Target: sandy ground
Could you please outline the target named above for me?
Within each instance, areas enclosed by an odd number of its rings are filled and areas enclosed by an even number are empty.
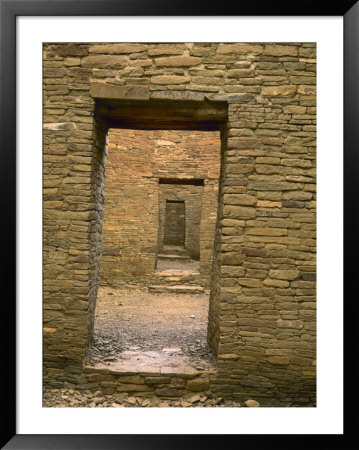
[[[187,261],[179,260],[173,260],[170,259],[166,260],[158,260],[157,263],[156,270],[169,270],[173,269],[178,270],[185,270],[190,271],[194,273],[199,273],[200,269],[200,265],[199,261],[191,260]]]

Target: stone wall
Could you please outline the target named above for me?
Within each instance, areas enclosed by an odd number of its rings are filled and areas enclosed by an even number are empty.
[[[103,177],[93,173],[99,171],[97,143],[103,141],[97,117],[101,117],[109,127],[132,125],[132,119],[117,116],[139,104],[145,113],[137,121],[137,127],[155,127],[161,101],[175,111],[189,104],[194,112],[190,117],[177,115],[174,126],[191,127],[194,120],[198,129],[221,129],[222,144],[220,185],[209,323],[209,340],[217,357],[216,372],[210,379],[210,395],[237,395],[285,404],[310,405],[316,402],[316,283],[316,46],[311,43],[274,43],[82,44],[44,44],[44,214],[43,252],[44,270],[44,384],[61,387],[64,383],[75,384],[85,389],[95,385],[92,378],[82,370],[89,334],[88,319],[93,309],[95,287],[99,268],[97,263],[100,238],[100,197],[93,182],[98,181],[98,191],[102,191]],[[208,115],[201,122],[202,112],[221,103],[228,106],[227,125],[219,127]],[[117,110],[114,101],[122,104]],[[145,112],[152,108],[152,116]]]
[[[93,386],[93,389],[99,390],[104,394],[115,395],[120,395],[126,393],[137,396],[150,398],[154,396],[165,399],[172,399],[185,398],[199,392],[211,397],[210,382],[215,373],[211,370],[201,371],[201,372],[194,370],[187,373],[171,373],[161,374],[160,371],[156,372],[127,373],[112,371],[110,372],[106,367],[94,369],[94,367],[84,367],[84,379],[88,385]]]
[[[220,163],[220,145],[219,132],[212,132],[180,130],[135,130],[111,129],[109,133],[109,147],[106,174],[105,202],[103,226],[103,250],[101,272],[101,284],[115,286],[126,284],[149,284],[153,278],[156,264],[157,254],[163,250],[166,200],[182,200],[186,202],[186,247],[192,256],[197,257],[201,254],[201,269],[203,282],[209,284],[213,255],[213,243],[217,210],[218,182]],[[205,187],[185,184],[179,184],[183,178],[187,184],[199,179],[205,182]],[[163,184],[171,181],[177,184]]]

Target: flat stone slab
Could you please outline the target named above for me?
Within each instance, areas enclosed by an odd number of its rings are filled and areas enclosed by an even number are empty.
[[[200,294],[204,292],[204,288],[202,286],[196,285],[193,286],[189,285],[153,285],[148,287],[149,292],[154,293],[167,293],[190,294]]]
[[[195,272],[199,272],[200,268],[200,262],[195,260],[179,258],[158,258],[157,262],[156,271],[173,270],[177,270]]]
[[[158,254],[158,259],[167,259],[180,260],[184,260],[189,261],[190,259],[190,257],[186,255],[172,254]]]
[[[199,269],[197,270],[176,269],[175,269],[160,269],[155,272],[157,276],[166,277],[187,277],[193,275],[198,275],[199,273]]]
[[[181,353],[182,351],[182,349],[180,348],[164,348],[163,347],[162,352],[171,353]]]
[[[140,352],[126,351],[119,353],[117,359],[106,364],[100,362],[87,365],[87,371],[93,369],[97,371],[106,370],[107,373],[119,374],[128,373],[146,373],[169,374],[183,374],[192,375],[200,373],[203,370],[210,370],[214,367],[207,362],[203,362],[203,369],[199,370],[191,366],[191,362],[189,357],[181,354],[181,348],[165,348],[158,352],[152,351]]]

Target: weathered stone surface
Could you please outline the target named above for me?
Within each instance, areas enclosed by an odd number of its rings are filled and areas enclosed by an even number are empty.
[[[183,389],[179,389],[171,387],[164,387],[160,389],[157,389],[156,391],[156,395],[158,395],[160,397],[170,397],[168,398],[175,397],[181,397],[181,396],[183,393]]]
[[[152,44],[147,47],[148,49],[148,53],[150,56],[167,55],[180,55],[183,53],[184,49],[184,45],[182,44]]]
[[[210,385],[209,383],[209,379],[207,378],[196,378],[198,379],[188,380],[187,382],[186,389],[190,391],[201,392],[206,391],[208,390]]]
[[[244,219],[248,218],[255,217],[255,208],[252,207],[231,205],[225,205],[223,209],[223,213],[225,217],[228,217],[240,219]]]
[[[288,365],[289,363],[289,357],[283,356],[271,356],[268,358],[268,362],[271,364],[282,365]]]
[[[91,53],[106,54],[127,54],[139,52],[143,51],[147,49],[147,45],[134,43],[122,43],[118,44],[100,44],[90,45],[89,49]]]
[[[133,384],[121,384],[116,387],[117,392],[129,392],[133,393],[140,392],[152,392],[153,390],[154,389],[150,386],[141,385]]]
[[[282,206],[282,202],[272,201],[268,201],[260,200],[257,202],[257,206],[259,207],[274,208],[281,208]]]
[[[96,98],[111,99],[115,99],[148,100],[150,97],[150,92],[148,88],[143,86],[124,86],[110,85],[103,83],[95,82],[91,84],[90,92],[92,96]]]
[[[68,130],[72,130],[76,129],[76,124],[72,122],[61,122],[59,123],[44,123],[43,125],[43,129],[46,130],[61,131]]]
[[[264,55],[277,56],[297,56],[298,52],[298,50],[296,46],[292,45],[286,45],[270,44],[266,44],[264,50]]]
[[[303,321],[299,320],[285,320],[279,319],[277,322],[277,326],[281,328],[298,329],[302,329],[304,324],[303,325]]]
[[[262,164],[256,167],[256,172],[259,174],[267,174],[269,175],[274,174],[278,174],[283,172],[281,168],[276,165],[275,166]]]
[[[224,204],[241,205],[255,205],[257,200],[256,201],[256,197],[248,194],[238,194],[234,195],[224,195]]]
[[[121,68],[125,66],[127,61],[126,57],[122,56],[112,55],[92,55],[85,58],[83,58],[81,63],[83,67],[109,68]]]
[[[87,45],[72,43],[68,43],[70,44],[60,44],[52,46],[54,52],[59,56],[65,57],[68,56],[84,56],[88,55],[88,47]]]
[[[170,377],[158,376],[156,377],[146,377],[145,380],[145,384],[153,385],[160,384],[166,384],[170,383]]]
[[[287,234],[287,230],[282,228],[267,228],[253,227],[247,231],[247,234],[251,235],[264,236],[286,236]]]
[[[168,91],[155,91],[151,92],[151,98],[154,99],[158,99],[177,100],[184,101],[188,100],[193,101],[203,101],[204,99],[204,94],[199,92],[189,91],[177,91],[172,90]]]
[[[218,53],[221,54],[229,54],[233,53],[242,54],[255,54],[253,55],[261,54],[263,51],[263,46],[261,45],[256,44],[238,43],[235,43],[231,44],[220,44],[218,48]]]
[[[234,69],[228,71],[228,77],[231,78],[246,78],[252,76],[254,73],[255,72],[251,69]]]
[[[310,273],[302,273],[302,275],[301,276],[303,280],[308,281],[315,281],[316,279],[316,273],[312,273],[308,272]]]
[[[56,328],[52,328],[44,327],[43,329],[43,333],[47,334],[51,334],[56,333],[57,329]]]
[[[282,203],[282,207],[285,208],[304,208],[305,205],[304,202],[300,201],[287,200],[283,200]]]
[[[163,76],[155,76],[151,78],[151,81],[155,84],[163,85],[174,84],[183,84],[191,80],[190,79],[190,78],[185,76],[165,75]]]
[[[245,137],[241,138],[237,137],[239,138],[230,138],[228,141],[228,148],[230,149],[234,148],[243,149],[256,148],[260,146],[261,142],[259,139]]]
[[[190,56],[170,56],[168,57],[156,58],[155,61],[156,66],[177,67],[181,67],[195,66],[201,63],[201,58]]]
[[[298,278],[300,274],[301,273],[297,270],[293,270],[281,269],[279,270],[274,269],[270,270],[269,274],[271,278],[286,280],[294,280]]]
[[[308,107],[296,105],[290,105],[288,106],[284,106],[283,111],[286,114],[305,114]]]
[[[224,265],[235,266],[240,265],[244,262],[245,258],[245,256],[241,254],[233,252],[227,252],[229,253],[224,253],[222,256],[222,264]]]
[[[103,249],[102,251],[102,255],[105,256],[120,256],[122,250],[114,248],[116,249]]]
[[[296,92],[296,86],[292,85],[281,85],[279,86],[263,86],[261,92],[262,96],[276,97],[293,96]]]
[[[314,46],[312,47],[300,48],[299,51],[299,56],[309,58],[316,58],[316,47]]]
[[[61,78],[65,76],[66,76],[67,72],[65,68],[44,68],[43,73],[43,77],[46,78]]]
[[[250,407],[260,407],[260,403],[258,401],[251,399],[249,399],[244,402],[245,406]]]
[[[144,384],[144,379],[142,376],[138,375],[127,376],[125,375],[120,375],[118,379],[119,384],[120,383],[129,384],[136,384],[140,385]]]
[[[263,280],[263,285],[271,287],[274,287],[285,288],[289,286],[289,282],[284,280],[267,278],[269,279],[267,279]]]
[[[296,183],[283,182],[279,183],[263,182],[251,182],[247,184],[249,188],[254,190],[265,191],[279,191],[296,190],[300,188],[300,185]]]
[[[242,254],[243,252],[246,256],[257,257],[266,257],[267,255],[267,254],[266,250],[262,248],[258,248],[252,247],[253,248],[247,247],[243,248],[242,249]]]
[[[303,85],[299,85],[301,86],[298,86],[298,94],[308,95],[311,96],[315,96],[316,94],[316,86]]]

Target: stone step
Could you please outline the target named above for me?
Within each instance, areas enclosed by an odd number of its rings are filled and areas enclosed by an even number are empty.
[[[158,259],[165,260],[177,260],[186,261],[190,261],[190,257],[189,255],[171,254],[158,254],[157,257]]]
[[[204,288],[202,286],[196,285],[150,285],[152,286],[148,286],[148,288],[149,292],[154,293],[168,293],[189,294],[199,294],[204,292]]]
[[[180,277],[180,278],[184,277],[195,276],[200,274],[200,270],[174,269],[157,269],[155,273],[157,276],[164,277]]]
[[[154,284],[179,285],[179,284],[184,285],[196,285],[201,284],[199,280],[201,275],[199,271],[188,270],[184,269],[157,269],[153,281]]]
[[[188,250],[180,246],[169,246],[165,245],[167,246],[163,246],[161,250],[161,254],[165,254],[168,255],[168,254],[173,255],[181,255],[188,256]]]

